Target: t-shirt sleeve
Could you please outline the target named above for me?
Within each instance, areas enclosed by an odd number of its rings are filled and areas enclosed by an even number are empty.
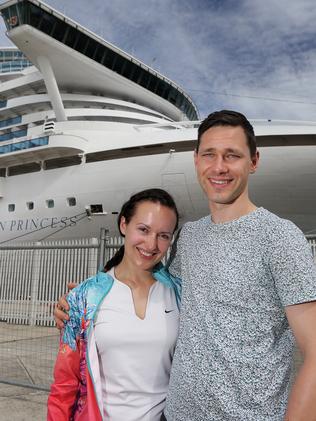
[[[286,221],[285,225],[277,228],[277,232],[274,232],[270,250],[268,251],[270,258],[269,266],[274,279],[275,285],[280,299],[283,306],[287,306],[316,300],[316,266],[313,257],[310,244],[307,241],[304,235],[293,223]]]
[[[182,238],[182,229],[180,229],[177,234],[173,243],[168,261],[166,266],[170,273],[174,276],[181,279],[181,250],[182,244],[181,246]]]

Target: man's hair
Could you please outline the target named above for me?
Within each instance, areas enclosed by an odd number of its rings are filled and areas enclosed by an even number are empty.
[[[225,126],[242,127],[245,133],[247,139],[247,143],[249,148],[251,157],[254,157],[257,151],[256,140],[253,127],[248,120],[244,115],[238,112],[230,110],[222,110],[220,111],[216,111],[212,113],[202,121],[198,129],[198,136],[196,148],[196,152],[198,152],[200,145],[202,135],[206,132],[209,128],[217,126]]]

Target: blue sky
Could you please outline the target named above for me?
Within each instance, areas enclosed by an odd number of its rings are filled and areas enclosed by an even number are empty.
[[[316,8],[314,0],[222,0],[68,0],[45,0],[49,5],[64,13],[100,36],[155,68],[181,86],[194,100],[202,117],[215,110],[225,108],[235,109],[245,113],[249,118],[311,120],[316,120]],[[9,45],[4,36],[0,35],[0,45]],[[4,33],[4,24],[0,28]]]

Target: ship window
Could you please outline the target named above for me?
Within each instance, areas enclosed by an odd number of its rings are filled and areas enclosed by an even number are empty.
[[[41,9],[38,7],[32,4],[30,6],[30,24],[36,28],[38,28],[41,18]],[[28,23],[27,21],[26,23]]]
[[[133,75],[137,68],[137,66],[133,63],[126,60],[126,65],[123,69],[122,71],[122,75],[129,78],[129,79],[133,80]]]
[[[54,25],[55,21],[54,17],[45,12],[42,12],[42,20],[40,21],[39,28],[40,30],[49,35],[51,35]]]
[[[104,55],[104,48],[101,48],[103,47],[99,45],[97,50],[95,54],[95,60],[100,63],[102,62],[102,59]]]
[[[11,125],[18,124],[20,123],[22,119],[21,116],[17,116],[19,117],[16,117],[5,120],[0,121],[0,126],[1,128],[7,126]]]
[[[76,50],[84,54],[85,54],[86,49],[89,39],[85,34],[79,34],[76,46]]]
[[[112,50],[108,49],[105,56],[103,60],[103,63],[106,67],[111,68],[112,68],[113,62],[115,58],[115,54]]]
[[[138,83],[142,86],[146,88],[147,88],[148,84],[150,81],[150,77],[149,73],[146,72],[142,70],[141,72],[141,76],[139,80],[138,78]]]
[[[34,202],[27,202],[26,206],[27,204],[27,209],[29,210],[33,210],[34,208]]]
[[[86,55],[91,58],[94,58],[95,56],[96,51],[98,47],[98,43],[95,41],[91,39],[90,39],[88,43],[88,45]]]
[[[77,156],[69,156],[47,160],[46,159],[45,164],[44,166],[45,170],[49,170],[64,167],[76,165],[80,165],[82,161],[82,160],[81,156],[75,155]]]
[[[113,68],[114,71],[120,74],[122,69],[125,62],[125,60],[124,58],[119,56],[120,55],[117,55]]]
[[[48,144],[48,137],[41,137],[43,138],[38,138],[27,141],[20,142],[2,146],[0,146],[0,154],[1,154],[18,151],[23,149],[32,148],[38,146],[43,146]]]
[[[8,207],[8,211],[10,212],[14,212],[15,210],[15,204],[9,204]]]
[[[6,168],[0,168],[0,177],[5,177],[6,175]]]
[[[162,97],[163,95],[164,89],[165,91],[166,86],[165,82],[164,82],[160,80],[156,89],[156,94]]]
[[[68,27],[68,31],[66,37],[65,44],[71,47],[74,47],[76,40],[77,36],[77,32],[75,28],[71,27]]]
[[[90,207],[91,214],[96,214],[103,213],[103,205],[101,204],[91,204]]]
[[[15,131],[7,133],[0,135],[0,142],[9,140],[15,138],[22,137],[26,136],[27,132],[27,130],[26,129]]]
[[[156,87],[158,82],[158,78],[154,76],[151,76],[149,83],[148,89],[152,91],[153,92],[155,92]]]
[[[74,197],[71,197],[67,198],[67,200],[68,206],[73,207],[71,206],[76,206],[76,198]]]
[[[15,166],[12,166],[8,168],[8,175],[11,176],[19,175],[28,173],[40,171],[41,169],[41,164],[37,162],[32,162],[34,163],[28,163]]]
[[[48,199],[47,201],[46,199],[46,204],[47,208],[53,208],[54,206],[54,200],[52,199]]]
[[[66,24],[58,19],[55,19],[55,23],[53,28],[53,32],[52,36],[59,41],[63,41],[63,40],[65,33],[67,27]]]

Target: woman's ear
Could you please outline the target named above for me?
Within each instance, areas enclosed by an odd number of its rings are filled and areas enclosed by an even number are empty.
[[[125,235],[127,223],[126,224],[126,220],[124,216],[122,216],[120,220],[120,231],[123,236]]]

